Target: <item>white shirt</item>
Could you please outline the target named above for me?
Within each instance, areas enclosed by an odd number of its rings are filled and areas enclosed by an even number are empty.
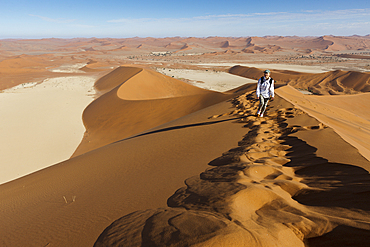
[[[256,93],[258,98],[261,94],[264,98],[267,98],[274,97],[274,81],[270,76],[269,80],[264,77],[263,77],[258,80]]]

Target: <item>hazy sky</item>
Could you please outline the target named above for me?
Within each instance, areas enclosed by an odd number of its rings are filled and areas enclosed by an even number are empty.
[[[340,35],[365,35],[370,34],[370,0],[313,0],[307,1],[273,0],[256,1],[238,0],[234,1],[220,0],[189,0],[185,1],[141,0],[91,0],[87,1],[71,0],[0,0],[0,38],[44,38],[103,37],[122,38],[135,36],[144,37],[165,37],[180,36],[184,37],[233,36],[297,35],[303,36]]]

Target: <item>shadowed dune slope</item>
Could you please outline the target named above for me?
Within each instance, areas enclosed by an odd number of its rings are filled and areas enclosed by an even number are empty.
[[[224,119],[208,119],[214,114],[230,111],[231,103],[224,101],[152,129],[137,136],[108,145],[85,154],[0,186],[0,216],[2,220],[0,227],[1,236],[0,241],[0,246],[92,246],[102,231],[114,220],[133,211],[166,206],[166,200],[177,188],[182,186],[185,179],[204,170],[208,162],[220,155],[223,151],[236,144],[245,131],[240,125],[235,123],[235,117]]]
[[[303,73],[285,70],[271,70],[271,75],[279,84],[288,84],[294,87],[311,91],[316,94],[351,94],[361,92],[370,92],[370,73],[366,73],[353,71],[343,71],[339,70],[316,74],[310,73]],[[230,73],[245,77],[247,78],[256,79],[260,78],[263,70],[255,68],[240,66],[234,66],[229,71]]]
[[[104,90],[115,87],[97,99],[86,108],[83,114],[83,119],[86,130],[85,135],[81,143],[75,152],[73,157],[105,145],[133,135],[191,113],[233,97],[235,94],[229,94],[215,92],[198,88],[159,73],[143,69],[128,67],[119,67],[109,74],[103,77],[97,81],[97,87]]]

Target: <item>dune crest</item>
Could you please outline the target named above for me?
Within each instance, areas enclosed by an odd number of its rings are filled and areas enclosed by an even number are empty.
[[[124,100],[151,100],[165,98],[180,97],[199,94],[205,94],[210,92],[209,90],[201,89],[199,88],[162,74],[154,71],[144,69],[132,76],[121,85],[117,91],[118,97]],[[123,74],[127,74],[126,70],[132,70],[125,67],[121,67]]]
[[[86,130],[83,140],[73,155],[73,157],[103,146],[123,139],[162,124],[189,114],[227,99],[233,97],[233,94],[227,94],[215,92],[199,88],[156,72],[140,68],[132,67],[119,67],[101,78],[96,82],[95,87],[105,93],[89,105],[85,110],[83,114],[83,120]]]
[[[348,199],[334,188],[321,183],[317,175],[326,170],[336,169],[343,172],[358,174],[357,180],[370,185],[370,175],[364,170],[354,166],[331,163],[315,155],[304,141],[293,137],[294,133],[323,131],[330,134],[330,129],[318,122],[314,125],[291,125],[287,123],[293,119],[310,118],[302,111],[292,107],[285,108],[281,105],[289,105],[279,100],[264,119],[253,117],[258,105],[252,92],[234,99],[234,105],[238,108],[230,113],[210,116],[214,118],[233,115],[238,115],[242,117],[239,121],[248,131],[237,147],[230,150],[208,164],[213,167],[200,174],[185,181],[186,187],[180,188],[167,201],[169,208],[161,208],[134,212],[115,221],[100,235],[94,246],[262,246],[305,246],[305,242],[330,232],[338,226],[348,227],[355,231],[370,231],[370,214],[359,209],[370,209],[362,204],[353,204],[351,208],[342,204],[335,208],[312,206],[306,196],[315,198],[315,194],[335,193],[337,202],[346,202]],[[337,178],[324,177],[324,181],[333,186],[338,182]],[[322,168],[313,176],[310,170],[317,165]],[[341,178],[341,182],[350,185],[353,178]],[[366,199],[366,195],[357,195],[357,200]],[[367,234],[359,239],[366,242]],[[360,240],[352,238],[352,243]],[[313,122],[306,119],[302,122]]]
[[[143,70],[142,68],[132,67],[118,67],[112,71],[97,80],[94,86],[98,90],[103,93],[109,91],[125,82],[129,79]]]

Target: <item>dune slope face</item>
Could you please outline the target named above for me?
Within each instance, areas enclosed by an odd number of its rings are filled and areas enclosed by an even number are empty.
[[[368,172],[359,166],[370,168],[370,163],[358,154],[357,150],[344,142],[329,128],[278,97],[269,108],[267,117],[261,119],[254,117],[258,104],[252,93],[233,99],[237,110],[233,112],[210,116],[213,120],[235,115],[242,116],[238,123],[243,124],[247,133],[237,147],[231,149],[209,163],[211,167],[197,176],[191,177],[185,181],[186,186],[177,190],[167,201],[169,207],[134,212],[115,221],[100,235],[94,246],[266,246],[293,246],[341,246],[343,242],[351,246],[365,246],[369,244],[370,226],[370,206],[367,194],[370,187],[370,177]],[[352,159],[350,164],[332,162],[333,156],[343,156],[343,152]],[[323,142],[315,148],[306,143],[320,136]],[[317,148],[330,156],[325,158],[316,155]],[[345,239],[337,236],[343,230],[347,231]]]
[[[370,73],[365,73],[353,71],[343,71],[339,70],[316,74],[309,73],[305,73],[283,70],[272,70],[272,76],[279,84],[288,84],[296,88],[308,90],[316,94],[329,94],[333,95],[340,94],[350,94],[362,92],[370,92]],[[253,79],[259,79],[263,70],[241,66],[234,66],[229,71],[230,73]]]
[[[106,93],[90,104],[85,110],[83,115],[83,119],[86,130],[84,138],[74,154],[73,157],[103,146],[139,133],[143,131],[173,120],[227,99],[232,97],[228,95],[198,88],[159,73],[144,69],[131,67],[119,67],[97,81],[95,87],[99,90]]]

